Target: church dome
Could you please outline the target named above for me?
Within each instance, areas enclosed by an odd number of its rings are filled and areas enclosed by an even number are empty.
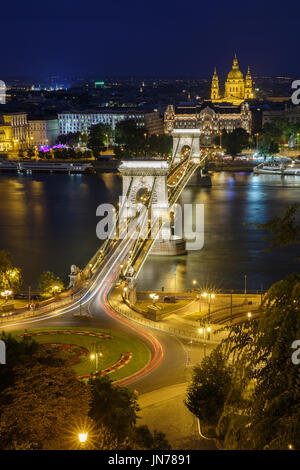
[[[233,80],[231,79],[238,80],[243,80],[243,75],[241,71],[239,69],[238,62],[236,56],[235,57],[233,61],[233,65],[231,70],[228,75],[227,80]]]

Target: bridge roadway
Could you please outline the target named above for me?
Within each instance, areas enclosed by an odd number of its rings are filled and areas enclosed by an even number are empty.
[[[139,325],[113,311],[108,302],[108,295],[120,273],[120,265],[125,265],[132,253],[136,240],[135,228],[131,228],[129,223],[127,237],[109,241],[105,251],[97,261],[95,265],[93,275],[87,284],[82,290],[80,296],[75,298],[68,305],[59,307],[55,311],[42,313],[33,318],[16,320],[6,324],[1,324],[0,328],[9,331],[25,328],[49,327],[60,326],[70,327],[74,326],[87,327],[97,327],[119,331],[143,341],[151,351],[151,357],[147,365],[131,376],[115,382],[120,385],[125,385],[142,393],[150,392],[165,387],[186,382],[190,379],[191,368],[187,367],[188,342],[177,337],[149,327]],[[199,165],[191,162],[183,162],[170,175],[168,183],[175,186],[170,188],[169,195],[170,204],[175,203],[188,180]],[[139,252],[144,260],[150,250],[149,241],[145,240],[141,246]],[[77,316],[83,307],[91,314],[90,318]],[[199,347],[198,361],[201,355],[201,346],[194,345],[194,355]],[[182,168],[184,164],[188,165],[187,169]],[[180,181],[180,185],[175,185],[176,181]]]

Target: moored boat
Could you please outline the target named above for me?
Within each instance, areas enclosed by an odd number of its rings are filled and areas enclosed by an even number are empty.
[[[253,172],[256,174],[276,174],[286,176],[284,175],[289,175],[300,176],[300,163],[295,161],[294,161],[286,163],[285,161],[284,163],[276,162],[262,163],[255,167],[254,166]]]
[[[49,173],[57,173],[78,174],[93,173],[95,172],[94,168],[91,163],[73,162],[61,162],[39,161],[14,161],[2,160],[0,163],[0,172],[16,172],[28,174],[35,172],[36,173],[40,173],[44,172]]]

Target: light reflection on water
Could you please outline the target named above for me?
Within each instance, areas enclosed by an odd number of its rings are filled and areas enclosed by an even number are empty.
[[[247,274],[247,286],[251,289],[256,289],[266,288],[290,272],[297,271],[298,265],[293,259],[300,255],[300,247],[277,250],[271,253],[265,252],[266,244],[261,240],[262,232],[243,225],[250,222],[264,223],[272,216],[283,210],[286,205],[299,201],[300,179],[295,177],[283,177],[272,175],[256,175],[245,173],[232,173],[214,173],[212,180],[212,188],[187,188],[182,195],[181,199],[182,203],[196,202],[204,204],[205,216],[205,240],[203,249],[199,251],[192,251],[185,256],[174,258],[151,256],[145,263],[139,282],[139,288],[147,290],[155,288],[168,290],[183,289],[188,289],[192,287],[192,282],[195,278],[201,285],[211,285],[220,289],[243,289],[244,283],[244,275]]]
[[[187,187],[181,195],[181,203],[204,203],[205,217],[205,239],[203,250],[189,252],[187,256],[173,257],[148,257],[139,278],[139,289],[160,289],[171,290],[192,288],[192,279],[197,279],[200,284],[213,285],[219,288],[242,289],[246,273],[249,288],[256,289],[265,288],[288,273],[297,270],[296,256],[300,257],[300,246],[269,253],[264,252],[265,245],[261,238],[261,232],[245,226],[244,222],[264,223],[287,205],[299,201],[300,178],[290,176],[282,178],[276,175],[255,175],[244,173],[228,173],[222,172],[213,174],[212,188]],[[71,264],[84,266],[100,244],[96,237],[96,207],[103,202],[116,202],[121,192],[121,178],[115,174],[106,173],[100,176],[56,175],[0,176],[0,247],[9,250],[13,255],[14,261],[24,269],[25,284],[33,284],[42,271],[49,268],[66,279]]]

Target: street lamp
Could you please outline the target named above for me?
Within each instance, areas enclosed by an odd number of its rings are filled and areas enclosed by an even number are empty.
[[[247,314],[248,319],[250,320],[252,316],[252,314],[253,313],[249,312]]]
[[[206,328],[201,327],[198,329],[198,333],[201,335],[203,335],[204,342],[203,346],[204,350],[204,358],[206,355],[206,334],[209,341],[210,337],[210,333],[211,329],[209,326]]]
[[[86,432],[81,432],[78,434],[78,438],[81,446],[83,447],[87,441],[88,435],[88,433]]]
[[[149,297],[153,300],[153,304],[154,306],[159,297],[157,294],[153,293],[151,294],[149,294]]]
[[[102,352],[97,352],[96,350],[96,352],[91,354],[90,357],[91,360],[95,360],[96,375],[98,372],[98,357],[102,358],[103,354]]]
[[[12,295],[12,291],[10,290],[6,290],[2,292],[1,291],[1,296],[5,297],[6,302],[8,297],[8,296]]]
[[[215,294],[213,293],[209,293],[205,292],[201,294],[202,296],[203,297],[208,299],[208,324],[210,325],[211,309],[211,299],[213,299],[215,298]],[[210,326],[207,328],[208,334],[208,339],[210,339]]]

